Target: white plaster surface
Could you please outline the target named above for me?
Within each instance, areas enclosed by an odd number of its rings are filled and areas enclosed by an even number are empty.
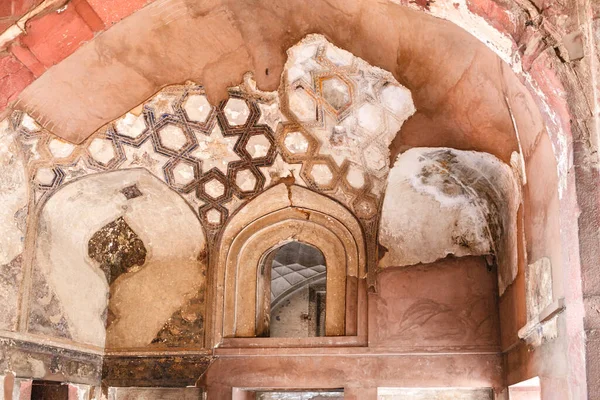
[[[180,150],[187,143],[187,138],[185,134],[181,128],[175,125],[169,124],[164,127],[158,131],[158,135],[160,136],[161,142],[164,146],[175,151]]]
[[[0,225],[2,233],[0,237],[0,265],[7,264],[23,251],[24,235],[24,226],[20,226],[17,216],[20,210],[27,206],[28,198],[28,183],[24,163],[17,144],[16,134],[8,129],[8,120],[0,122]]]
[[[236,184],[241,190],[246,191],[250,191],[254,190],[257,181],[255,177],[250,170],[246,169],[236,172]]]
[[[136,115],[130,112],[124,116],[116,121],[115,126],[118,133],[132,138],[136,138],[142,134],[146,127],[144,120],[143,115]]]
[[[224,110],[225,115],[230,125],[235,126],[241,125],[245,124],[250,114],[250,111],[245,101],[241,99],[232,98],[228,100]]]
[[[252,158],[260,158],[266,156],[268,152],[271,145],[268,139],[263,135],[253,135],[248,141],[246,148],[248,152]]]
[[[291,132],[286,135],[284,140],[284,144],[287,149],[292,153],[297,154],[302,154],[307,152],[309,145],[309,143],[305,136],[300,132]]]
[[[191,95],[184,101],[183,107],[187,114],[190,119],[201,122],[205,122],[210,113],[212,108],[207,99],[205,95]]]
[[[173,175],[175,182],[181,185],[186,185],[194,180],[194,169],[192,165],[184,161],[180,161],[173,169]]]
[[[43,208],[39,221],[34,264],[44,276],[58,299],[75,341],[104,347],[105,341],[105,322],[102,317],[108,301],[108,284],[103,272],[87,254],[87,242],[100,228],[122,216],[143,242],[148,252],[145,265],[137,272],[122,275],[114,284],[116,289],[112,298],[117,319],[111,326],[113,339],[111,344],[129,345],[148,344],[164,323],[204,279],[198,257],[205,247],[205,240],[200,224],[184,200],[145,170],[136,169],[93,175],[64,186],[50,198]],[[128,201],[119,190],[135,183],[143,195]]]
[[[91,155],[95,160],[104,164],[108,164],[115,156],[115,152],[111,141],[98,138],[93,139],[88,148]]]
[[[61,158],[68,157],[72,153],[76,146],[72,144],[59,139],[52,139],[49,143],[48,147],[51,154],[56,158]]]
[[[495,254],[498,261],[500,294],[513,281],[517,274],[516,235],[516,215],[520,196],[518,187],[511,168],[490,154],[441,148],[414,148],[400,155],[390,173],[382,213],[380,229],[380,242],[388,251],[380,262],[380,267],[413,265],[420,263],[430,263],[451,254],[457,256]]]

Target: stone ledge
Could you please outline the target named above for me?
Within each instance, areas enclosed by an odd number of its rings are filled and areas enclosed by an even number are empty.
[[[555,339],[558,334],[556,320],[557,322],[557,316],[565,310],[564,298],[559,298],[543,309],[536,318],[530,321],[517,332],[520,339],[530,346],[537,347],[548,341]]]
[[[102,380],[103,385],[114,387],[179,387],[194,386],[196,382],[212,363],[213,357],[204,355],[188,355],[172,356],[106,356],[103,363]]]
[[[102,365],[102,356],[95,354],[43,344],[20,340],[0,337],[0,371],[12,371],[17,377],[63,381],[95,385],[100,382]]]

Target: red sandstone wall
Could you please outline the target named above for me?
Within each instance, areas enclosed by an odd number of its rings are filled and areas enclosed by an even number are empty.
[[[344,388],[348,399],[367,400],[376,400],[376,387],[425,387],[429,386],[454,387],[497,387],[502,386],[501,355],[475,355],[471,354],[435,355],[381,354],[376,357],[374,353],[361,349],[345,354],[322,354],[324,349],[305,350],[303,354],[290,354],[279,357],[272,357],[276,350],[270,349],[253,349],[246,352],[237,350],[223,356],[215,361],[201,380],[201,384],[206,385],[209,399],[227,400],[232,399],[232,387],[290,389],[294,388],[313,389],[325,389]]]
[[[379,274],[377,280],[377,292],[369,297],[369,346],[374,347],[405,348],[413,351],[441,349],[479,349],[496,352],[499,348],[499,333],[497,295],[497,279],[495,270],[488,271],[484,259],[480,257],[465,257],[463,258],[450,258],[426,265],[419,265],[406,268],[387,269]]]
[[[496,270],[488,271],[483,257],[464,257],[441,260],[435,263],[404,268],[391,268],[379,273],[377,281],[377,292],[368,295],[369,347],[307,348],[285,349],[279,348],[215,349],[219,358],[213,363],[199,383],[208,389],[209,398],[224,400],[231,398],[233,388],[324,389],[345,388],[345,399],[376,400],[376,387],[493,387],[498,389],[503,386],[502,357],[499,352],[499,338]]]

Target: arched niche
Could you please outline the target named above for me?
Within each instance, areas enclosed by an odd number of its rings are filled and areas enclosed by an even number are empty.
[[[458,257],[470,255],[494,255],[498,268],[498,283],[500,296],[518,275],[518,251],[517,212],[522,201],[520,181],[513,168],[492,155],[487,153],[446,148],[422,148],[411,148],[399,156],[388,177],[387,188],[382,207],[378,242],[387,249],[379,263],[380,268],[399,266],[404,267],[422,263],[431,263],[451,255]]]
[[[335,201],[304,188],[279,184],[262,193],[242,208],[231,220],[224,230],[215,262],[217,285],[215,316],[215,338],[256,337],[257,278],[259,266],[266,255],[290,240],[298,240],[318,248],[324,255],[327,266],[327,289],[328,293],[326,331],[326,336],[357,336],[359,323],[358,300],[358,280],[365,277],[366,265],[364,238],[358,222],[350,212]]]
[[[324,255],[318,248],[297,240],[291,240],[270,251],[262,258],[257,275],[257,309],[256,314],[257,336],[264,337],[318,337],[325,336],[327,292],[327,269]]]
[[[68,338],[75,342],[113,349],[146,347],[150,345],[167,320],[204,286],[204,261],[206,241],[202,228],[195,214],[181,196],[144,169],[130,169],[86,176],[63,186],[47,200],[40,210],[35,241],[32,290],[30,294],[28,322],[28,332]],[[144,248],[145,258],[123,270],[116,269],[110,278],[102,268],[101,257],[92,255],[90,241],[105,233],[117,235],[106,239],[117,242],[123,238],[135,236],[138,245]],[[39,316],[46,318],[50,323],[40,323]],[[111,254],[115,259],[123,255]]]

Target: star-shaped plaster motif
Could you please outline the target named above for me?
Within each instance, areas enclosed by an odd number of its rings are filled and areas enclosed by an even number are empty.
[[[124,164],[124,167],[143,167],[157,176],[163,176],[162,167],[170,158],[154,151],[152,141],[148,140],[138,148],[127,146],[124,149],[128,162]]]
[[[355,125],[355,119],[352,115],[346,118],[341,124],[337,125],[334,119],[326,115],[324,128],[320,129],[314,129],[313,134],[321,140],[321,145],[319,149],[319,154],[331,156],[339,166],[347,159],[362,165],[361,158],[362,150],[369,142],[369,138],[364,132],[357,129]]]
[[[357,84],[359,88],[359,92],[364,96],[374,101],[377,101],[376,89],[375,88],[380,80],[383,78],[375,76],[362,70],[354,77],[354,80]],[[360,100],[356,97],[354,100],[356,102]]]
[[[198,146],[195,150],[191,152],[192,156],[202,161],[202,172],[205,173],[213,168],[217,168],[226,175],[229,162],[240,160],[240,157],[234,151],[234,147],[238,139],[237,135],[233,137],[224,137],[220,127],[217,123],[213,129],[210,136],[197,135],[198,142]]]
[[[275,133],[277,130],[278,124],[284,119],[281,113],[279,103],[275,101],[270,104],[258,103],[259,108],[261,112],[261,115],[258,121],[258,124],[263,124],[268,125]]]
[[[162,115],[167,114],[175,114],[175,111],[173,107],[173,103],[178,99],[178,96],[167,93],[159,93],[146,103],[146,106],[151,109],[155,112],[156,117],[160,119]]]
[[[276,182],[283,178],[292,177],[296,179],[301,180],[300,170],[301,171],[302,164],[289,164],[283,160],[283,159],[279,153],[275,159],[274,163],[268,167],[259,167],[260,171],[262,172],[266,179],[264,187],[268,187],[271,183]],[[302,181],[298,182],[305,186],[306,186],[306,183]]]
[[[307,84],[314,88],[311,72],[318,70],[322,68],[318,61],[315,58],[318,49],[318,45],[308,45],[301,49],[297,49],[293,51],[294,62],[291,64],[287,70],[287,78],[289,85],[300,79]]]
[[[74,164],[65,168],[65,177],[64,181],[65,183],[69,181],[88,174],[89,172],[86,166],[84,161],[82,159],[78,159]]]

